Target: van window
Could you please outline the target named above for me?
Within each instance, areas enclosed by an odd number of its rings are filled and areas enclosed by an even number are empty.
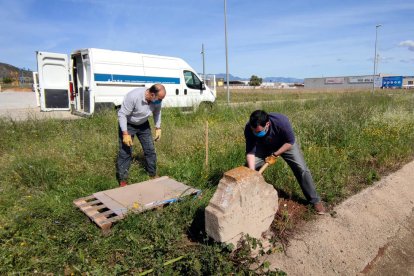
[[[200,89],[201,83],[200,79],[192,72],[190,71],[184,71],[184,77],[187,87],[193,89]]]

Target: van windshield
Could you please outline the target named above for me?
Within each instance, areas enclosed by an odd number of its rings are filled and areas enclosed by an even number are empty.
[[[201,81],[200,80],[193,72],[189,71],[184,71],[184,77],[187,87],[193,89],[200,89],[201,85]]]

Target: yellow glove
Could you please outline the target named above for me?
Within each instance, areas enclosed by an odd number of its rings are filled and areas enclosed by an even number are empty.
[[[156,128],[155,130],[155,134],[154,141],[159,141],[161,137],[161,130],[160,128]]]
[[[276,163],[277,159],[277,157],[273,155],[266,157],[265,162],[269,164],[270,165],[272,165]]]
[[[134,144],[133,143],[131,136],[128,134],[123,134],[123,143],[128,146],[130,147]]]

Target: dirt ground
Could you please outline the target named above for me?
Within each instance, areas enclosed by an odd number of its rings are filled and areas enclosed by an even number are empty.
[[[2,90],[0,92],[16,92],[14,91],[23,92],[30,92],[34,93],[33,92],[32,88],[22,87],[16,87],[12,88],[2,88]]]
[[[299,232],[290,239],[290,245],[286,248],[286,252],[277,253],[264,257],[271,264],[271,268],[278,268],[291,275],[414,275],[414,222],[414,160],[399,170],[338,205],[328,214],[317,218],[302,225]]]

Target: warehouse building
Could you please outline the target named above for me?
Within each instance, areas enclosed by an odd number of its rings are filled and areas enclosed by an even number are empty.
[[[403,88],[408,89],[414,89],[414,76],[407,76],[403,78]]]
[[[376,75],[374,79],[372,75],[354,76],[334,77],[308,78],[304,78],[304,88],[307,89],[370,89],[373,87],[373,81],[375,81],[375,88],[410,88],[410,84],[412,85],[414,80],[414,76],[396,76],[382,75]]]

